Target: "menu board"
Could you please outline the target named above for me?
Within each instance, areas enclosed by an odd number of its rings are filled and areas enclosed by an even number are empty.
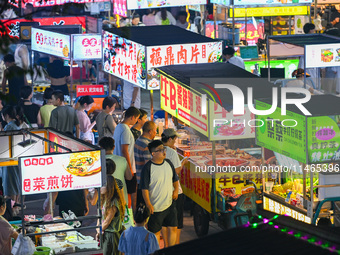
[[[207,0],[127,0],[127,6],[129,10],[138,9],[157,8],[164,7],[168,7],[189,5],[203,5],[207,4]]]
[[[210,118],[209,125],[209,141],[218,140],[229,140],[236,139],[255,138],[255,124],[252,120],[256,117],[249,110],[247,106],[245,109],[245,114],[240,116],[234,116],[232,111],[229,112],[218,104],[209,99],[209,114]]]
[[[323,67],[325,67],[340,66],[340,43],[338,44],[326,44],[306,45],[305,48],[306,64],[306,68]]]
[[[333,115],[331,116],[325,116],[311,117],[307,118],[308,132],[308,157],[309,163],[313,164],[318,163],[325,163],[329,162],[340,161],[340,115]]]
[[[234,0],[234,4],[235,6],[239,5],[278,5],[295,4],[307,4],[312,3],[312,0]]]
[[[125,80],[143,88],[146,89],[146,74],[145,51],[145,46],[134,42],[103,30],[103,55],[104,71],[114,75]]]
[[[207,114],[203,115],[201,110],[202,100],[202,96],[193,92],[187,88],[160,74],[161,78],[161,108],[175,117],[182,121],[187,125],[193,128],[207,137],[208,137],[208,121]]]
[[[52,55],[63,58],[69,58],[70,56],[70,35],[67,35],[48,31],[32,27],[31,48],[32,50]]]
[[[84,60],[97,59],[101,59],[102,57],[102,52],[101,35],[99,34],[79,34],[77,35],[73,35],[73,56],[74,60]]]
[[[154,90],[160,88],[160,75],[153,69],[161,66],[171,65],[186,64],[209,63],[217,62],[222,54],[222,42],[214,42],[212,43],[183,44],[168,45],[164,46],[157,46],[147,47],[147,63],[148,89],[152,89]]]
[[[267,115],[260,115],[256,116],[256,119],[260,119],[262,122],[257,123],[256,132],[256,144],[278,153],[279,153],[303,163],[307,163],[306,154],[307,156],[306,139],[306,117],[304,116],[287,110],[285,115],[281,115],[281,108],[277,107],[274,113]],[[272,108],[269,104],[256,100],[256,110],[266,110]]]
[[[92,151],[72,153],[58,154],[38,156],[23,157],[19,158],[22,184],[21,185],[23,195],[36,194],[50,192],[54,192],[93,188],[97,188],[102,186],[101,165],[101,152],[99,151]]]

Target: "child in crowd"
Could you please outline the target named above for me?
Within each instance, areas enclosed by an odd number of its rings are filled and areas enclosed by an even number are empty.
[[[159,249],[159,245],[156,236],[151,232],[146,229],[145,226],[147,223],[150,216],[150,212],[148,208],[143,204],[139,204],[134,215],[134,218],[136,225],[135,227],[131,227],[123,232],[119,241],[119,245],[118,250],[126,255],[132,255],[136,254],[145,255],[152,254]]]
[[[39,113],[41,120],[42,124],[44,127],[48,127],[49,125],[49,124],[51,113],[51,112],[57,107],[52,104],[52,94],[54,90],[51,88],[46,88],[44,92],[43,99],[44,97],[45,103],[40,109]]]
[[[95,121],[91,123],[90,119],[86,112],[84,111],[88,111],[87,112],[92,108],[94,101],[92,97],[87,95],[80,98],[78,102],[79,102],[79,106],[77,110],[76,111],[78,117],[80,129],[80,139],[84,140],[93,144],[94,144],[94,136],[92,130],[92,129],[96,123],[96,121]]]
[[[11,238],[17,239],[18,235],[18,234],[13,227],[9,224],[7,220],[2,217],[4,214],[6,210],[6,202],[3,196],[0,196],[0,254],[5,255],[11,255],[12,245]]]
[[[118,250],[119,238],[123,227],[122,222],[124,218],[124,209],[120,193],[114,177],[107,175],[107,181],[106,186],[101,188],[101,195],[103,222],[102,220],[103,242],[103,251],[104,255],[121,254]]]

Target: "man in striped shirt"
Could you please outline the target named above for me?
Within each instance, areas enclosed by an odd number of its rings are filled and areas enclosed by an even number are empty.
[[[147,162],[151,159],[151,155],[148,149],[148,144],[153,140],[156,135],[157,131],[157,127],[155,123],[152,121],[147,121],[143,126],[142,131],[143,129],[143,134],[137,139],[134,146],[134,150],[136,169],[137,185],[138,183],[137,192],[137,205],[142,202],[143,202],[142,192],[140,188],[140,181],[141,173],[142,169]]]

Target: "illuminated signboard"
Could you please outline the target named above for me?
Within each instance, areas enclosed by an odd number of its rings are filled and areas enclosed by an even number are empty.
[[[222,42],[214,42],[210,43],[184,44],[179,44],[163,46],[153,46],[147,47],[147,58],[148,80],[148,89],[159,89],[160,81],[158,73],[153,70],[154,68],[169,65],[187,64],[210,63],[217,62],[222,54]]]
[[[297,211],[275,201],[265,196],[263,196],[263,207],[264,209],[274,213],[282,215],[286,215],[299,221],[309,224],[311,224],[311,218]]]
[[[84,60],[97,59],[101,59],[102,57],[102,52],[101,35],[99,34],[80,34],[78,35],[73,35],[73,56],[74,60]]]
[[[127,17],[127,4],[126,0],[115,0],[114,2],[113,9],[113,13],[123,17]]]
[[[104,2],[108,0],[25,0],[23,1],[22,2],[22,7],[25,8],[25,4],[29,3],[31,4],[35,7],[45,7],[50,6],[63,5],[68,3],[79,4],[89,3],[98,2]],[[19,7],[19,0],[9,0],[8,2],[12,5],[16,7]]]
[[[92,151],[60,154],[24,157],[20,158],[20,164],[22,185],[22,194],[24,195],[45,193],[48,192],[54,192],[93,188],[97,188],[102,186],[101,167],[101,152],[99,151]],[[76,171],[71,166],[84,159],[84,158],[92,160],[91,166],[84,166],[82,173]]]
[[[104,95],[105,94],[104,85],[77,85],[76,90],[77,97],[89,95],[92,96]]]
[[[230,0],[210,0],[210,3],[215,4],[224,5],[225,6],[229,6],[230,4]]]
[[[279,16],[300,15],[308,15],[309,11],[309,7],[307,6],[285,6],[283,7],[266,7],[250,8],[244,9],[246,8],[236,8],[234,9],[234,13],[235,17],[245,17],[246,14],[247,16],[248,17],[253,17],[274,16]],[[233,17],[233,13],[232,9],[230,9],[229,13],[230,17]]]
[[[207,137],[208,137],[208,120],[207,115],[202,115],[201,108],[201,104],[202,96],[197,93],[195,93],[185,87],[162,75],[161,76],[161,108],[175,117],[182,121],[189,126],[193,128]]]
[[[207,4],[207,0],[127,0],[127,5],[129,10],[138,9],[156,8],[165,7],[181,6],[188,5],[203,5]]]
[[[284,6],[288,4],[308,4],[312,3],[312,0],[234,0],[234,4],[235,6],[240,5],[238,6],[245,5],[277,5]]]
[[[31,20],[22,19],[4,20],[0,20],[0,21],[4,26],[7,34],[12,38],[19,38],[20,34],[19,27],[20,29],[20,22],[39,22],[40,27],[41,26],[58,25],[81,25],[82,27],[82,31],[86,31],[86,17],[84,16],[81,16],[77,17],[58,17],[38,18],[34,18]]]
[[[146,89],[146,74],[145,51],[146,47],[142,45],[103,30],[103,65],[104,71],[114,75],[134,84],[143,88]]]
[[[306,45],[305,53],[306,59],[306,68],[323,67],[327,67],[340,66],[340,43],[338,44],[322,44],[310,45]]]
[[[31,46],[33,51],[36,51],[52,55],[63,58],[69,58],[70,56],[70,36],[68,35],[52,32],[40,29],[34,28],[32,28]]]

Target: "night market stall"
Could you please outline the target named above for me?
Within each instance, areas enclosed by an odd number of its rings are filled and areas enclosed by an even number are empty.
[[[98,250],[98,241],[94,240],[93,236],[86,236],[82,234],[83,230],[101,228],[101,224],[97,225],[83,226],[81,222],[88,220],[101,220],[100,198],[98,199],[96,215],[77,217],[73,211],[64,212],[60,215],[53,215],[52,193],[59,193],[89,189],[100,193],[100,189],[106,182],[106,174],[105,155],[99,147],[89,144],[83,141],[63,134],[53,129],[49,128],[31,131],[25,130],[1,132],[0,137],[2,148],[0,155],[1,165],[9,167],[6,171],[14,171],[13,167],[18,166],[20,174],[20,192],[22,209],[21,214],[21,221],[9,222],[22,229],[23,236],[33,237],[36,245],[45,247],[36,250],[53,251],[57,254],[71,253],[77,251]],[[48,194],[50,213],[43,216],[25,214],[26,204],[23,198],[39,194]],[[13,245],[12,254],[22,254],[22,245]],[[27,210],[31,206],[27,203]]]
[[[188,126],[177,131],[180,135],[177,145],[177,151],[181,158],[188,157],[189,161],[183,168],[179,176],[184,194],[194,201],[194,224],[197,235],[202,236],[208,233],[209,219],[217,222],[224,228],[236,227],[243,219],[238,218],[247,215],[246,210],[256,211],[255,196],[256,189],[261,189],[263,175],[261,171],[241,171],[252,168],[257,169],[261,164],[261,148],[255,148],[255,141],[250,138],[255,138],[255,128],[248,124],[253,122],[254,114],[247,108],[241,113],[235,113],[232,102],[238,101],[243,107],[246,103],[239,99],[233,101],[233,95],[226,89],[214,87],[214,84],[235,84],[242,93],[247,94],[247,87],[253,88],[255,97],[271,96],[273,85],[238,67],[228,63],[215,63],[211,64],[170,66],[156,68],[161,75],[161,108]],[[190,133],[183,131],[189,127]]]

